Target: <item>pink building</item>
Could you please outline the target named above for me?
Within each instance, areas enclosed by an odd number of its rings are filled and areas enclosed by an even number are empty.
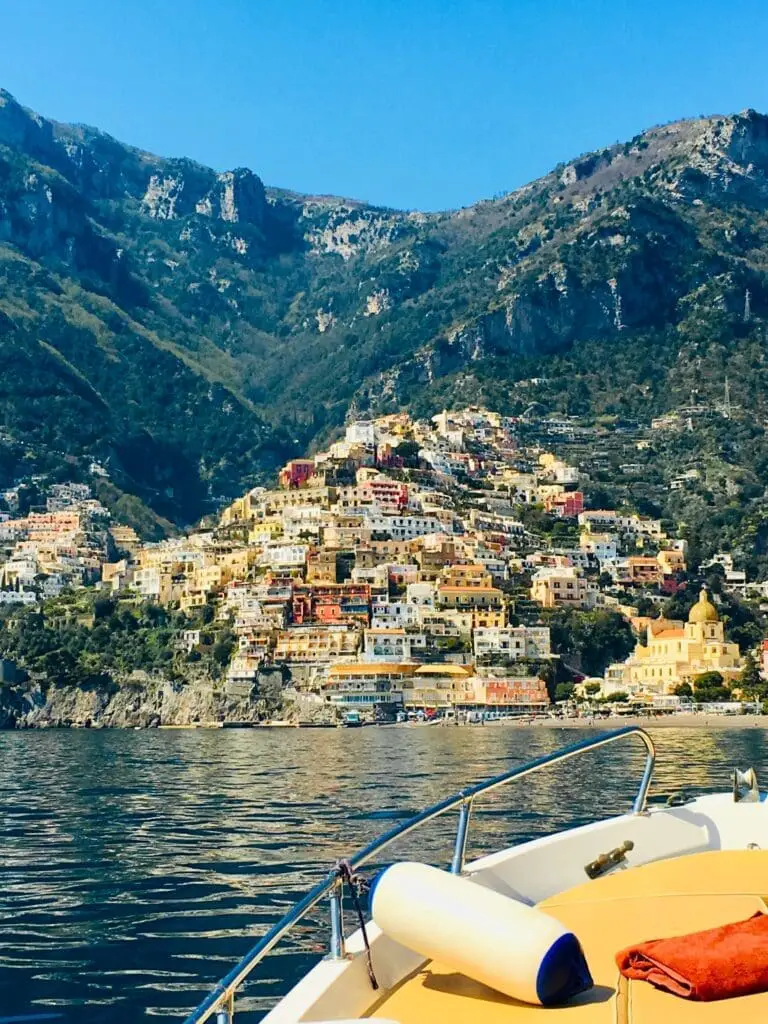
[[[567,518],[575,518],[584,511],[583,493],[579,491],[566,492],[550,496],[545,500],[545,507],[547,511],[560,517]]]
[[[308,459],[299,459],[289,461],[281,470],[279,474],[279,482],[280,486],[287,489],[300,487],[310,479],[315,473],[315,465],[314,460]]]
[[[408,504],[408,488],[406,484],[385,478],[370,480],[363,484],[361,490],[371,496],[372,500],[379,504],[381,508],[387,511],[400,511]]]

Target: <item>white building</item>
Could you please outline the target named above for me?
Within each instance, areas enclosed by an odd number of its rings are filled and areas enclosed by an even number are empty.
[[[564,559],[566,564],[582,570],[588,569],[594,565],[595,556],[587,550],[583,550],[580,548],[558,548],[551,550],[550,554],[554,556],[559,556]],[[532,567],[538,563],[526,560],[526,564]]]
[[[186,630],[182,632],[182,646],[188,653],[192,651],[194,647],[199,645],[201,637],[201,631],[197,628],[192,630]]]
[[[62,592],[67,584],[64,576],[60,573],[54,573],[44,577],[40,582],[40,593],[42,598],[46,599],[59,596]]]
[[[593,555],[601,564],[605,561],[615,559],[618,554],[618,545],[616,536],[606,532],[602,533],[585,532],[580,538],[580,549],[588,555]]]
[[[615,510],[586,510],[579,514],[578,518],[579,526],[593,532],[602,532],[609,531],[637,536],[644,536],[657,540],[665,539],[665,535],[662,529],[661,521],[638,515],[622,516]]]
[[[67,509],[76,504],[86,501],[91,498],[91,490],[87,484],[69,483],[54,484],[49,487],[46,502],[46,508],[48,512],[61,511]]]
[[[438,518],[424,516],[388,515],[375,513],[366,517],[367,526],[374,532],[386,534],[395,540],[410,540],[425,535],[444,532],[444,526]]]
[[[390,601],[386,598],[375,596],[372,598],[371,623],[373,628],[386,629],[398,629],[417,625],[419,621],[419,606],[405,601]]]
[[[259,560],[261,564],[277,570],[303,567],[306,563],[308,548],[305,544],[284,544],[276,543],[265,545]]]
[[[469,519],[469,525],[472,530],[499,533],[518,538],[522,538],[525,534],[524,524],[512,517],[480,509],[471,509]]]
[[[476,658],[498,655],[512,661],[523,659],[547,659],[551,657],[550,629],[546,627],[504,626],[506,627],[486,627],[476,628],[473,632],[473,647]]]
[[[321,507],[309,505],[288,507],[283,510],[281,514],[284,538],[290,541],[296,541],[306,538],[319,539],[324,512]]]
[[[370,628],[365,630],[364,638],[363,661],[408,662],[416,659],[426,651],[427,645],[427,635],[423,632],[406,632],[405,629]]]
[[[4,604],[9,605],[31,605],[36,603],[38,599],[36,594],[32,591],[0,590],[0,605]]]
[[[137,568],[134,572],[132,585],[137,594],[146,600],[159,601],[166,593],[166,585],[159,567],[151,566],[143,568]]]
[[[702,569],[720,565],[724,572],[724,581],[725,589],[741,596],[745,596],[747,589],[747,585],[746,574],[744,570],[739,570],[734,567],[733,556],[729,553],[719,552],[712,557],[708,562],[702,564]]]
[[[347,426],[345,432],[345,440],[350,444],[358,444],[368,446],[373,446],[376,442],[376,425],[374,421],[355,421]]]
[[[423,608],[434,609],[435,605],[435,588],[433,583],[427,582],[416,582],[414,583],[409,583],[406,588],[406,602],[411,605]]]

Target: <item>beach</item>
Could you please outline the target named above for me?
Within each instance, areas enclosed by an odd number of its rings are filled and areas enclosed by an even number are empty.
[[[705,730],[760,729],[768,729],[768,715],[751,715],[697,714],[696,713],[653,716],[614,716],[607,718],[542,718],[524,722],[517,722],[508,719],[500,722],[489,722],[488,725],[511,725],[518,728],[535,728],[578,729],[593,728],[597,730],[607,730],[627,726],[638,726],[648,729],[701,729]]]

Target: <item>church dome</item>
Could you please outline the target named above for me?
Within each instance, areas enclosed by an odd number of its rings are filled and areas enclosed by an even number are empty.
[[[688,618],[688,623],[700,623],[715,622],[719,621],[719,616],[716,607],[712,604],[708,598],[706,590],[702,589],[698,601],[691,609]]]

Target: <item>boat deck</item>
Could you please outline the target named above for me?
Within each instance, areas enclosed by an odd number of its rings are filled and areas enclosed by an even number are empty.
[[[564,1007],[548,1008],[525,1005],[432,961],[387,994],[368,1015],[405,1024],[534,1024],[534,1020],[563,1024],[689,1024],[764,1023],[768,1018],[768,993],[709,1003],[692,1002],[655,989],[646,982],[628,982],[620,977],[614,958],[617,951],[638,941],[684,934],[747,918],[758,911],[768,912],[763,898],[768,897],[768,850],[737,850],[699,853],[619,871],[553,896],[538,905],[573,931],[581,940],[596,986]]]

